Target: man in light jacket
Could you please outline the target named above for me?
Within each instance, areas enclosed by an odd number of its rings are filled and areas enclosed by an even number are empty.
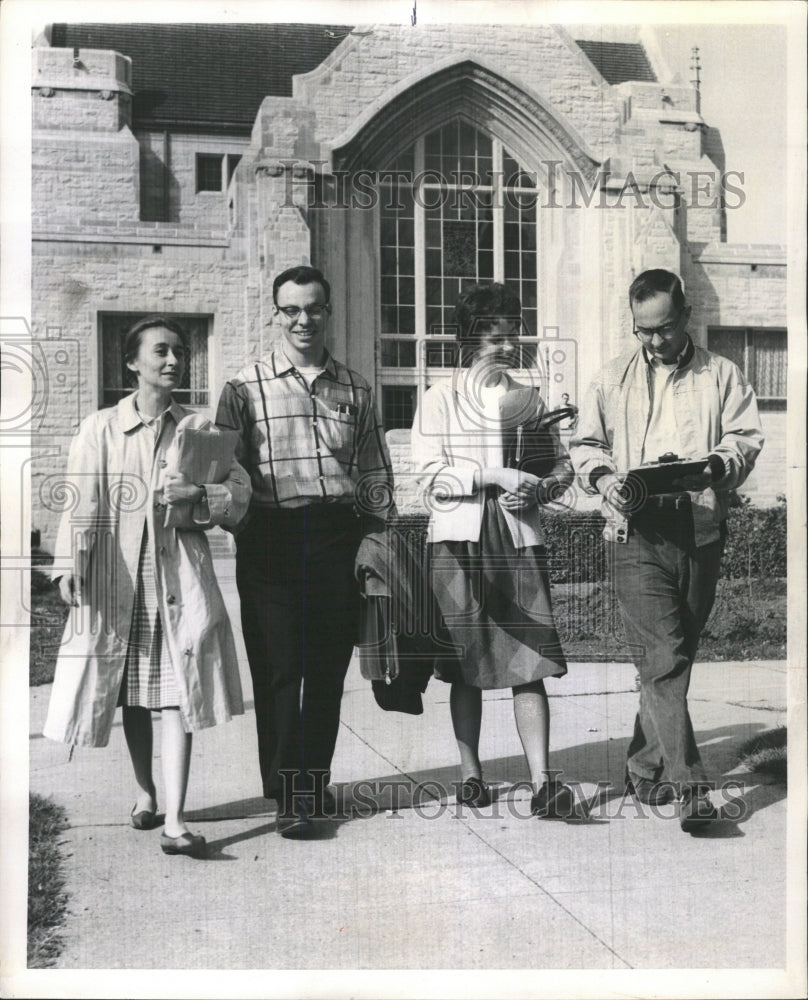
[[[627,638],[635,649],[635,662],[640,678],[640,703],[627,761],[627,785],[645,803],[664,804],[680,794],[680,824],[688,833],[718,817],[705,788],[706,778],[687,709],[687,692],[699,638],[713,605],[726,533],[727,493],[747,480],[764,441],[754,393],[740,369],[730,361],[693,344],[686,330],[691,312],[680,279],[670,271],[655,269],[642,272],[630,285],[629,301],[639,347],[604,366],[585,397],[569,453],[586,492],[602,494],[607,538],[612,544],[614,580]],[[672,493],[648,497],[627,472],[669,453],[705,463],[699,472],[675,480]]]

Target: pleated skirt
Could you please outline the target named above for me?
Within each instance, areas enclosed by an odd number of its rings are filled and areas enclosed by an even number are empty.
[[[450,683],[459,680],[481,689],[498,689],[531,683],[549,676],[562,677],[568,670],[553,618],[546,550],[542,545],[515,549],[501,506],[494,496],[486,498],[480,542],[444,541],[431,544],[431,577],[434,594],[447,629],[457,647],[458,663],[447,661],[436,665],[435,676]]]

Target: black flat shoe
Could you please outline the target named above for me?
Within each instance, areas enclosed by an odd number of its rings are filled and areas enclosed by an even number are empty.
[[[155,825],[156,815],[157,810],[152,811],[148,810],[143,810],[137,813],[133,812],[137,804],[134,805],[130,817],[130,822],[132,827],[138,830],[145,831],[153,829]]]
[[[177,837],[169,837],[166,833],[161,834],[161,850],[168,855],[182,855],[197,858],[204,857],[206,845],[205,837],[187,832]]]
[[[553,819],[566,819],[574,815],[574,797],[570,788],[559,782],[547,782],[531,797],[531,814],[540,818]]]
[[[468,805],[475,807],[485,807],[491,804],[491,799],[489,787],[481,778],[472,777],[462,782],[458,796],[458,800],[461,804]]]

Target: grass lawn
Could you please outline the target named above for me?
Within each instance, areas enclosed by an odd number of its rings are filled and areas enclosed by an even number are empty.
[[[720,580],[713,611],[702,636],[697,656],[698,661],[739,661],[759,659],[784,659],[786,655],[787,604],[785,578],[754,580]],[[570,661],[627,660],[625,641],[617,601],[602,583],[552,584],[553,609],[564,652]]]
[[[56,588],[45,573],[36,569],[32,571],[29,684],[35,686],[52,682],[56,657],[67,617],[70,610],[62,601]]]
[[[59,932],[65,916],[67,899],[63,890],[64,882],[59,838],[68,825],[65,810],[51,801],[32,793],[29,797],[29,840],[27,964],[29,968],[45,968],[51,965],[61,952],[62,944]]]

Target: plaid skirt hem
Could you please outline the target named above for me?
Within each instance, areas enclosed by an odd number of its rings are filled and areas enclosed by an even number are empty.
[[[149,551],[147,527],[144,523],[131,625],[118,705],[135,706],[154,710],[179,707],[179,695],[172,662],[167,648],[157,601],[157,592],[152,562]]]

